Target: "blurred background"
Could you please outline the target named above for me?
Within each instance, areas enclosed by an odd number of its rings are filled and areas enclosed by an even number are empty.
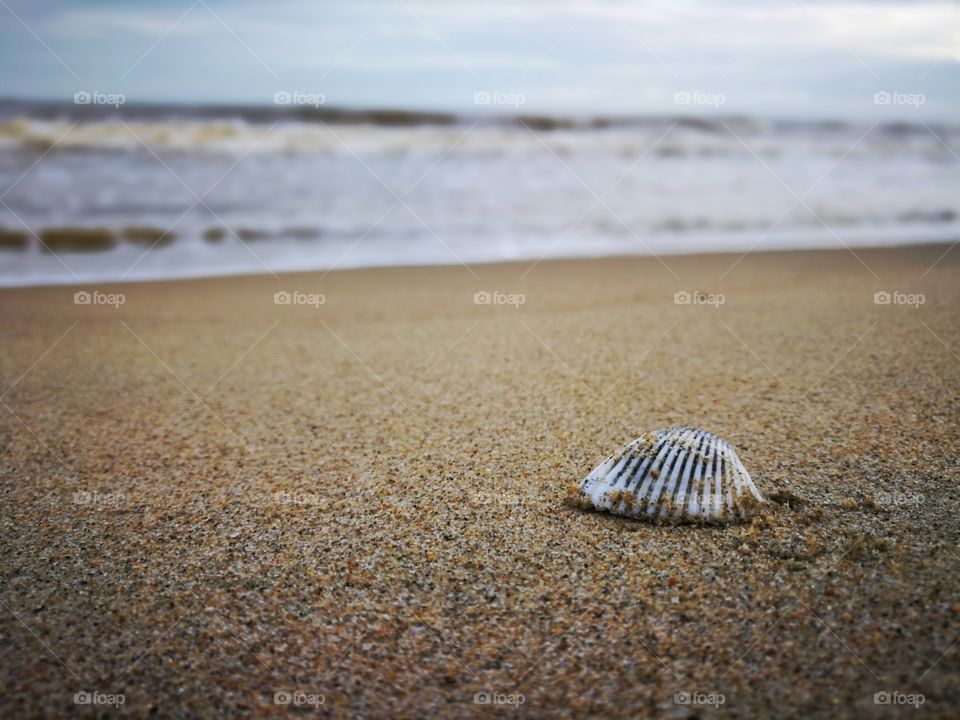
[[[960,233],[960,7],[947,2],[560,2],[542,3],[358,2],[73,2],[0,1],[0,285],[126,280],[408,264],[444,264],[552,257],[874,245],[954,240]]]

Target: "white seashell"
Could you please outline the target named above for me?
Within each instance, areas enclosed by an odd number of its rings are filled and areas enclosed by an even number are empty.
[[[634,518],[661,521],[724,522],[751,517],[764,501],[732,446],[714,434],[693,428],[684,427],[660,430],[641,436],[598,465],[573,491],[573,497],[580,506]]]

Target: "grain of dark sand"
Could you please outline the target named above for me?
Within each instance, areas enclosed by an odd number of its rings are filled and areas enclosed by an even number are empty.
[[[937,248],[761,254],[736,256],[676,257],[656,258],[542,262],[520,281],[525,265],[397,269],[97,287],[126,295],[121,308],[73,304],[74,287],[0,290],[2,320],[0,667],[2,717],[114,714],[111,707],[73,704],[76,692],[125,695],[120,713],[136,716],[274,716],[301,712],[340,717],[482,717],[512,713],[528,716],[951,717],[960,712],[960,519],[960,252]],[[565,506],[565,490],[610,452],[642,432],[677,425],[703,426],[731,441],[771,505],[752,523],[723,527],[655,526]],[[274,305],[277,290],[325,294],[323,306]],[[875,291],[923,292],[923,306],[874,304]],[[680,290],[725,294],[722,307],[673,304]],[[473,304],[480,290],[525,294],[523,306]],[[921,708],[874,704],[876,692],[924,695]],[[276,705],[275,693],[295,691],[319,705]],[[477,692],[493,692],[522,706],[476,704]],[[676,703],[694,694],[700,700],[723,697],[723,706]]]

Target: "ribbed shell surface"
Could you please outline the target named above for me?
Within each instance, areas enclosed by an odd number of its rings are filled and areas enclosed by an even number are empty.
[[[764,500],[731,445],[712,433],[694,428],[685,427],[660,430],[641,436],[598,465],[580,484],[577,499],[582,506],[634,518],[665,521],[727,522],[750,517]]]

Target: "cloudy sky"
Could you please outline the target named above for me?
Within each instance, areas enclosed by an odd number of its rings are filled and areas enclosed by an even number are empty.
[[[578,114],[629,114],[719,111],[781,117],[960,120],[960,5],[954,2],[882,2],[687,0],[642,3],[617,0],[490,1],[462,0],[403,0],[376,2],[204,0],[0,0],[0,96],[69,99],[79,90],[123,93],[128,100],[271,103],[277,91],[323,94],[328,105],[394,107],[464,111],[513,110],[508,104],[522,96],[524,111]],[[491,93],[494,106],[475,106],[475,93]]]

